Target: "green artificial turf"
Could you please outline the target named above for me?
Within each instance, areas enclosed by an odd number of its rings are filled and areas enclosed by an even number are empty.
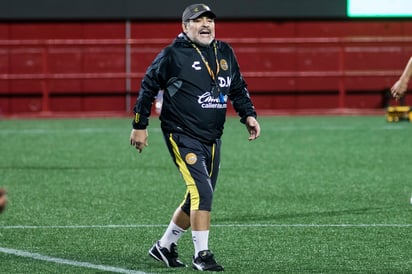
[[[412,193],[412,124],[407,122],[387,123],[384,117],[371,116],[311,117],[259,117],[262,129],[261,138],[249,143],[246,130],[237,118],[228,118],[223,139],[220,175],[214,199],[209,245],[219,262],[225,266],[226,273],[412,273],[412,207],[410,200]],[[0,217],[0,273],[107,273],[111,272],[128,273],[191,273],[192,269],[169,269],[148,257],[147,251],[162,234],[174,210],[183,197],[185,186],[166,149],[157,118],[152,118],[149,130],[149,145],[140,155],[129,145],[130,119],[110,119],[0,120],[0,185],[8,188],[9,200],[8,208]],[[189,230],[179,243],[179,253],[182,261],[189,264],[194,251]]]

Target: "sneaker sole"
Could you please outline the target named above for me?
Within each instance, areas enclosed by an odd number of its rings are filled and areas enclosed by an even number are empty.
[[[222,266],[217,267],[209,269],[205,269],[203,268],[199,265],[193,262],[192,261],[192,266],[194,270],[205,271],[220,272],[224,271],[224,267]]]
[[[199,266],[197,266],[197,265],[193,263],[192,266],[194,270],[198,270],[203,271],[203,269]]]
[[[158,258],[155,254],[154,255],[150,249],[149,252],[148,252],[150,256],[154,259],[158,261],[162,261],[162,260]]]
[[[194,270],[204,271],[219,272],[223,272],[224,270],[224,268],[223,267],[219,268],[209,269],[201,269],[203,268],[199,267],[198,266],[193,264],[193,266],[192,264]]]

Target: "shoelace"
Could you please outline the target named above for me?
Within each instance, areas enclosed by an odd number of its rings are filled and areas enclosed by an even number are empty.
[[[170,255],[175,258],[179,257],[178,256],[177,249],[176,245],[172,245],[170,248]]]
[[[207,254],[206,256],[202,257],[202,261],[207,262],[205,263],[209,263],[216,264],[216,260],[215,262],[213,254],[209,254],[211,253]]]

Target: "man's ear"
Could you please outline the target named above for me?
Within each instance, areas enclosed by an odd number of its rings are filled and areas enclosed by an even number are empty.
[[[183,32],[185,32],[186,34],[187,28],[187,24],[186,23],[182,23],[182,28]]]

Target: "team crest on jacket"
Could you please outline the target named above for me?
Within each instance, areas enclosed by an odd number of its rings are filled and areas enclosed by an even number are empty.
[[[197,162],[197,158],[196,154],[192,153],[188,153],[185,157],[185,160],[187,164],[192,165],[196,163]]]
[[[221,59],[220,61],[220,65],[221,69],[225,71],[228,70],[228,64],[226,60],[225,59]]]

